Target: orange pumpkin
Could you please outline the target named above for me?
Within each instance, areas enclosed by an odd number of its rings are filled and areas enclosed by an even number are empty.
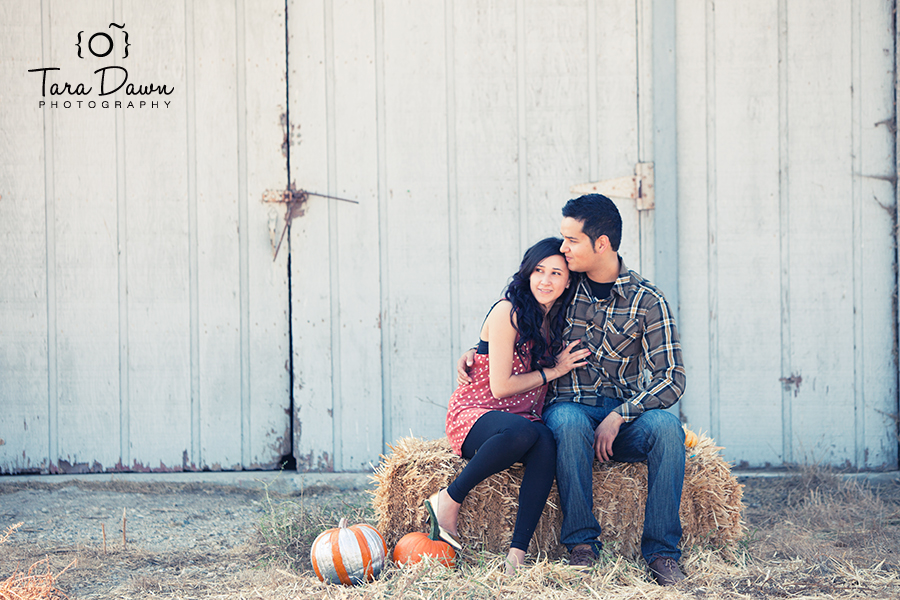
[[[398,565],[419,563],[425,555],[436,558],[439,563],[451,568],[455,567],[456,552],[453,547],[439,538],[437,524],[432,521],[430,533],[416,532],[406,534],[397,542],[393,554],[393,561]]]
[[[685,427],[685,445],[687,449],[692,449],[696,446],[699,441],[698,435]]]

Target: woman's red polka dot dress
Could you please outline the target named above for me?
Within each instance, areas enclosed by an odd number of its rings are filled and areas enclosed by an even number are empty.
[[[533,421],[540,421],[547,385],[502,399],[495,398],[491,393],[489,379],[489,354],[475,354],[474,365],[468,370],[473,383],[459,386],[450,399],[446,421],[446,433],[454,452],[460,456],[463,442],[477,419],[489,411],[498,410],[520,415]],[[515,351],[512,372],[515,375],[527,373],[531,370],[523,362]]]

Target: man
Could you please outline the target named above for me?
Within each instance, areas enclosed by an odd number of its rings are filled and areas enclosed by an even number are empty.
[[[564,207],[561,228],[563,252],[571,271],[581,274],[571,280],[577,291],[567,307],[566,343],[580,339],[592,352],[586,365],[551,383],[542,417],[557,441],[557,482],[563,514],[561,542],[569,548],[571,565],[591,566],[599,554],[601,529],[593,513],[593,461],[648,462],[648,487],[641,550],[653,576],[662,585],[672,585],[685,578],[677,563],[681,555],[678,545],[682,534],[679,512],[685,465],[684,433],[678,418],[663,409],[676,403],[684,391],[685,375],[675,323],[663,294],[636,273],[627,269],[618,254],[622,226],[620,214],[611,199],[592,193],[569,201]],[[459,362],[460,379],[465,380],[466,355]]]

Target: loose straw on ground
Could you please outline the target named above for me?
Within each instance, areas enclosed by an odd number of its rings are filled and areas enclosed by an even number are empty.
[[[53,574],[49,565],[49,557],[32,564],[26,573],[15,570],[11,576],[4,580],[0,580],[0,600],[33,600],[66,597],[63,593],[56,589],[55,584],[57,579],[78,562],[74,559],[59,573]],[[4,543],[22,523],[18,523],[7,528],[0,538],[0,544]],[[45,572],[41,574],[36,572],[42,564],[45,568]]]

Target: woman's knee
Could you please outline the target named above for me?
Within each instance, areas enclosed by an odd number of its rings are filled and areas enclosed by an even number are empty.
[[[534,446],[540,439],[540,432],[535,426],[536,424],[524,418],[520,417],[515,420],[511,420],[502,428],[496,434],[505,448],[513,452],[524,453]]]
[[[541,464],[548,464],[553,465],[554,471],[557,454],[556,447],[556,442],[553,434],[547,426],[541,423],[532,423],[532,431],[534,435],[534,441],[525,453],[522,462],[527,465],[533,462]]]
[[[553,433],[545,424],[535,423],[535,429],[537,433],[537,437],[533,447],[544,456],[552,456],[555,461],[557,444]]]

